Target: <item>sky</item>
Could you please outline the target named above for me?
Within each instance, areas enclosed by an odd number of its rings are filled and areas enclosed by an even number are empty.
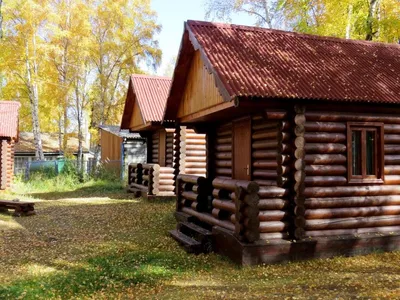
[[[173,58],[177,56],[179,49],[184,26],[184,21],[191,19],[192,20],[205,20],[205,16],[206,10],[204,4],[204,0],[152,0],[152,8],[158,13],[158,23],[162,25],[161,33],[158,35],[159,45],[162,51],[162,62],[156,73],[156,74],[161,76],[164,75],[167,65]],[[254,19],[244,14],[238,14],[233,16],[232,17],[232,23],[244,25],[254,25]],[[213,21],[221,22],[221,20],[215,20]]]

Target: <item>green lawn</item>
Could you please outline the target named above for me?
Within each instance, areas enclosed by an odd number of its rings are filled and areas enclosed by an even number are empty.
[[[0,194],[1,198],[35,199],[37,216],[15,218],[0,213],[0,299],[74,298],[109,299],[211,299],[309,299],[388,298],[400,298],[400,252],[380,253],[352,258],[339,257],[334,259],[318,260],[296,263],[241,268],[215,254],[194,256],[186,254],[168,235],[167,231],[176,225],[172,215],[174,202],[150,202],[139,199],[133,199],[121,189],[119,184],[96,181],[91,181],[87,183],[58,189],[56,183],[46,185],[46,193],[41,186],[17,184],[14,194]]]

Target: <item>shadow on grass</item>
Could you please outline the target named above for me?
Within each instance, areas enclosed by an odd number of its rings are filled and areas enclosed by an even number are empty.
[[[123,287],[138,284],[145,284],[154,285],[158,282],[186,272],[208,269],[212,266],[199,263],[184,256],[176,253],[168,252],[153,252],[132,251],[125,253],[121,253],[95,257],[88,259],[84,267],[73,268],[61,274],[58,272],[51,275],[33,277],[28,279],[16,281],[0,287],[0,299],[14,299],[22,297],[26,299],[49,298],[56,298],[60,297],[64,299],[76,296],[87,296],[92,294],[97,291],[107,289],[107,293],[113,291],[117,291]]]
[[[36,199],[47,200],[57,200],[69,198],[70,199],[77,199],[87,197],[107,197],[113,199],[122,199],[133,198],[132,194],[128,193],[125,188],[121,185],[113,185],[109,186],[105,185],[92,185],[94,186],[81,187],[71,191],[63,191],[39,192],[27,193],[26,195]]]

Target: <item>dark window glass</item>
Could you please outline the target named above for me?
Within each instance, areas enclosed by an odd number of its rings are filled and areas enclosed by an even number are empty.
[[[375,140],[376,140],[374,131],[366,131],[366,174],[369,175],[374,175],[376,174],[375,169]]]
[[[352,175],[362,175],[361,162],[361,131],[352,131]]]

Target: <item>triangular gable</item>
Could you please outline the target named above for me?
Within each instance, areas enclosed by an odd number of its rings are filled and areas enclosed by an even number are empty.
[[[179,103],[177,111],[177,118],[181,118],[192,114],[201,112],[208,108],[214,107],[225,102],[215,84],[215,79],[214,74],[210,73],[203,62],[200,52],[196,51],[193,56],[184,91],[182,99]]]

